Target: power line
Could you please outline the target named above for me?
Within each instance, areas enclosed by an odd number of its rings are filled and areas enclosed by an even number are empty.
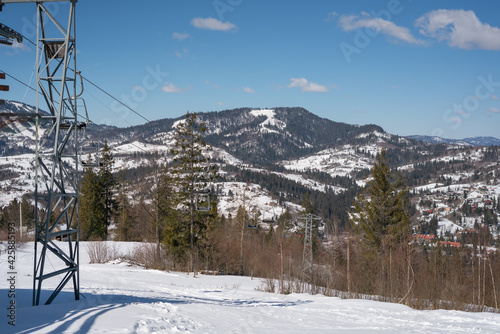
[[[125,104],[97,85],[85,77],[81,76],[83,79],[89,83],[108,96],[128,109],[143,119],[148,122],[152,122],[151,121],[141,114]],[[37,46],[38,45],[28,38],[26,36],[22,35],[24,39],[25,39],[36,47],[39,48],[41,47]],[[70,68],[70,70],[74,71],[74,70]]]
[[[18,79],[9,74],[2,70],[0,70],[0,72],[4,73],[11,78],[30,89],[36,92],[36,91],[37,90]],[[149,153],[148,151],[135,144],[129,140],[122,137],[123,142],[121,143],[128,143],[142,151]],[[107,108],[114,113],[114,111],[112,110],[93,95],[89,92],[87,90],[86,94],[87,93],[90,95],[105,107]],[[124,120],[127,123],[132,126],[128,121]],[[94,123],[90,119],[89,122]],[[84,116],[78,115],[82,118]]]
[[[88,79],[82,76],[83,79],[98,89],[102,92],[128,109],[143,119],[148,122],[152,122],[151,121],[122,102],[92,82]]]
[[[18,79],[14,77],[6,72],[2,70],[0,70],[0,72],[4,73],[4,74],[13,79],[19,83],[32,90],[36,92],[37,92],[37,90],[29,85]],[[87,120],[89,122],[94,123],[87,117],[85,117],[79,114],[76,114],[83,119]],[[43,93],[39,92],[37,93],[41,94]]]
[[[5,74],[19,83],[36,92],[36,88],[35,90],[34,88],[30,86],[18,79],[14,77],[6,72],[2,70],[0,70],[0,72],[1,72]]]
[[[84,80],[92,85],[105,94],[131,111],[146,121],[151,123],[151,121],[141,114],[125,104],[121,101],[116,98],[99,86],[85,77],[81,76]],[[20,80],[10,75],[2,70],[1,71],[13,79],[30,89],[36,92],[36,89],[26,84]],[[131,142],[130,140],[122,138],[123,142],[121,143],[128,143],[142,151],[149,153],[149,152]],[[90,95],[105,107],[112,112],[117,116],[119,115],[107,106],[92,94],[87,91],[86,93]],[[38,45],[28,38],[26,36],[22,35],[24,39],[34,45],[35,47],[40,48]],[[125,120],[124,121],[132,127],[132,124]],[[88,120],[89,122],[94,123],[89,118]],[[69,68],[70,70],[74,71],[73,69]],[[82,117],[81,115],[78,116]]]

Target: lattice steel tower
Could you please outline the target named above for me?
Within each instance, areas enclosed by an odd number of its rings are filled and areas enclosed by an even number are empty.
[[[304,235],[303,261],[302,264],[302,280],[305,282],[310,282],[312,278],[313,274],[313,241],[312,234],[314,223],[319,222],[323,219],[315,215],[309,213],[304,215],[297,218],[298,220],[303,222],[305,230]]]
[[[36,148],[35,200],[36,204],[35,219],[36,223],[33,286],[33,305],[39,305],[41,299],[50,304],[68,282],[72,282],[75,300],[79,300],[79,228],[78,205],[78,131],[87,124],[78,120],[77,106],[79,99],[77,91],[77,81],[75,31],[75,10],[76,0],[69,0],[68,19],[66,24],[61,24],[44,4],[46,2],[60,2],[64,0],[0,0],[0,8],[9,3],[36,3],[37,14],[36,103],[36,127],[37,131]],[[46,294],[42,294],[42,283],[47,279],[59,280],[56,288]],[[40,97],[45,102],[49,115],[41,115],[42,103]],[[60,12],[68,7],[59,5],[54,7]],[[61,239],[64,243],[56,243],[54,239]]]

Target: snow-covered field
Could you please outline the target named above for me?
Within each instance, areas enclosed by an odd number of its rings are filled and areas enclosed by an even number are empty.
[[[261,280],[234,276],[194,276],[183,273],[148,270],[119,261],[103,264],[88,264],[85,242],[81,245],[81,291],[83,295],[80,301],[74,301],[70,290],[64,290],[51,305],[31,307],[33,244],[28,244],[17,250],[16,269],[16,327],[8,325],[7,310],[8,303],[7,258],[3,248],[0,257],[1,269],[4,277],[0,282],[0,307],[3,311],[0,323],[0,333],[232,333],[447,333],[498,333],[500,329],[500,315],[489,313],[468,313],[456,311],[416,311],[402,305],[361,300],[346,300],[318,295],[300,294],[282,295],[260,292],[255,289],[262,285]],[[117,243],[116,247],[121,254],[125,254],[138,245],[133,243]],[[44,288],[53,287],[58,282],[47,280]]]

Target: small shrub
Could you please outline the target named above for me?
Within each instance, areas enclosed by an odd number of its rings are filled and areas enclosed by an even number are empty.
[[[100,241],[92,241],[86,245],[87,249],[89,255],[90,263],[104,263],[120,258],[120,255],[117,246],[113,243],[111,247],[107,242]]]

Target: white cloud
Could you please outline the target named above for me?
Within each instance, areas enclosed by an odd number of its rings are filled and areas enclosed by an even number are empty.
[[[179,58],[181,58],[185,56],[189,56],[190,54],[190,52],[185,48],[181,51],[175,51],[175,55]]]
[[[447,42],[449,46],[456,47],[463,49],[475,49],[500,50],[500,29],[481,22],[477,17],[473,11],[440,9],[432,11],[417,19],[416,26],[420,28],[420,33],[438,40]]]
[[[249,93],[256,93],[252,88],[248,87],[244,87],[243,90],[244,92]]]
[[[214,18],[208,17],[210,18],[196,18],[192,19],[191,23],[194,27],[202,29],[214,30],[221,31],[229,31],[238,29],[238,27],[237,26],[230,22],[223,22]]]
[[[218,105],[224,106],[226,104],[223,102],[217,102],[217,106]]]
[[[500,113],[500,109],[498,108],[492,108],[494,107],[487,109],[491,112],[496,113]]]
[[[185,90],[176,86],[172,83],[167,83],[166,85],[162,87],[162,89],[164,92],[171,93],[180,93],[184,91]]]
[[[499,100],[499,99],[496,95],[492,95],[489,97],[493,100]]]
[[[379,18],[374,18],[367,13],[363,12],[362,17],[355,15],[342,15],[339,20],[341,27],[346,31],[350,31],[363,28],[368,28],[375,32],[379,32],[392,37],[398,40],[413,44],[423,44],[424,42],[415,38],[407,27],[398,26],[392,22]]]
[[[12,45],[8,45],[0,44],[0,47],[11,49],[7,51],[6,54],[10,56],[14,56],[19,54],[19,52],[25,51],[29,51],[30,49],[31,48],[27,45],[23,43],[19,43],[15,40],[14,40]]]
[[[181,41],[186,39],[190,37],[191,36],[187,33],[179,33],[175,32],[171,34],[173,39],[181,40]]]
[[[291,78],[288,87],[292,88],[293,87],[299,87],[305,92],[327,92],[329,91],[327,87],[322,85],[311,82],[304,78]]]
[[[14,40],[12,46],[13,48],[18,49],[24,51],[26,51],[30,49],[29,46],[24,43],[18,43],[17,40]]]

